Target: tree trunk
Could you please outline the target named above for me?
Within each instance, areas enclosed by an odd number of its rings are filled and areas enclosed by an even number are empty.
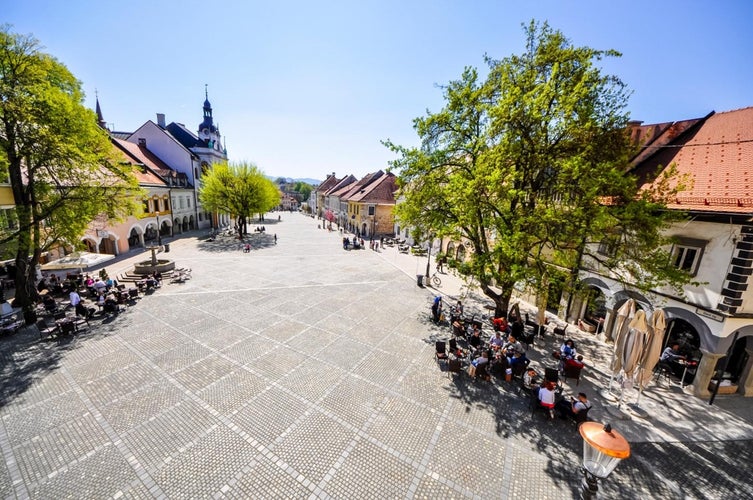
[[[506,317],[513,286],[505,284],[501,287],[501,291],[498,293],[493,290],[487,282],[481,280],[481,288],[485,295],[494,301],[495,306],[494,317]]]

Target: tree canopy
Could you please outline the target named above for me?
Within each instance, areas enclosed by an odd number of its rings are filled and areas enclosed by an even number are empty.
[[[229,214],[236,218],[236,225],[240,236],[247,232],[247,220],[255,214],[261,214],[278,206],[280,202],[280,193],[277,185],[266,177],[256,166],[246,163],[231,164],[225,163],[214,164],[207,174],[203,177],[199,195],[202,205],[209,210]]]
[[[137,210],[140,191],[130,166],[117,161],[107,133],[98,126],[95,114],[84,106],[81,84],[64,65],[51,56],[40,51],[38,41],[31,36],[12,33],[7,25],[0,28],[0,164],[3,176],[11,185],[14,197],[17,226],[0,234],[0,242],[16,254],[16,302],[22,306],[29,306],[35,297],[34,269],[42,252],[54,246],[78,246],[88,224],[98,216],[119,219]]]
[[[399,187],[405,201],[396,206],[396,216],[420,238],[444,238],[468,244],[472,250],[464,262],[453,262],[463,275],[477,279],[484,293],[496,302],[496,315],[506,312],[513,287],[521,284],[545,295],[552,280],[575,286],[577,269],[584,258],[594,259],[618,272],[618,279],[648,287],[660,282],[678,285],[688,277],[670,266],[661,232],[675,216],[662,208],[667,191],[640,192],[636,180],[627,174],[630,156],[635,151],[627,133],[629,116],[625,110],[630,92],[618,77],[603,74],[596,64],[605,57],[619,57],[617,52],[574,46],[560,32],[532,21],[525,29],[526,51],[497,61],[487,57],[488,75],[483,80],[475,68],[465,68],[460,78],[443,87],[444,109],[413,120],[421,147],[404,147],[385,140],[385,144],[399,155],[391,167],[397,171]],[[608,256],[591,250],[606,239],[612,243]]]

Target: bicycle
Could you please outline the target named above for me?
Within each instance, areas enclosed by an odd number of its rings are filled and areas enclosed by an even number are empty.
[[[437,287],[441,286],[441,280],[436,271],[434,274],[430,276],[427,280],[428,281],[435,287]]]

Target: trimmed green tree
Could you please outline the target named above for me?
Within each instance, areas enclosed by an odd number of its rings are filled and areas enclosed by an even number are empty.
[[[505,315],[514,286],[529,287],[545,300],[547,288],[555,281],[571,291],[576,286],[578,269],[585,260],[610,267],[617,279],[648,289],[660,283],[681,286],[689,277],[673,267],[663,246],[668,242],[661,233],[676,216],[664,209],[663,201],[683,185],[670,190],[666,182],[653,191],[641,191],[636,179],[626,173],[635,147],[629,141],[626,86],[617,77],[603,74],[596,64],[603,58],[620,56],[615,52],[574,46],[558,31],[532,21],[526,28],[526,52],[497,61],[487,57],[488,76],[483,80],[475,68],[466,68],[459,79],[443,87],[445,108],[414,120],[421,147],[407,147],[384,141],[399,157],[390,166],[397,171],[400,191],[405,201],[396,205],[396,216],[404,225],[411,226],[417,238],[437,237],[465,243],[472,250],[463,261],[448,261],[464,276],[477,279],[484,294],[495,302],[495,315]],[[605,239],[613,243],[609,254],[596,251]]]
[[[231,164],[225,163],[214,164],[202,180],[202,184],[198,194],[203,206],[209,210],[229,214],[236,219],[236,227],[240,238],[247,233],[247,221],[255,214],[262,214],[278,206],[280,202],[280,193],[277,185],[266,177],[256,166],[246,163]]]
[[[27,308],[36,300],[35,272],[41,253],[56,246],[81,246],[80,239],[89,223],[99,215],[118,220],[137,210],[141,192],[130,165],[118,163],[106,131],[97,126],[96,115],[84,106],[81,84],[64,65],[48,54],[40,51],[38,41],[31,36],[12,33],[7,25],[0,27],[0,160],[5,178],[10,182],[15,203],[16,227],[4,229],[0,237],[6,253],[15,254],[16,276],[16,305]]]

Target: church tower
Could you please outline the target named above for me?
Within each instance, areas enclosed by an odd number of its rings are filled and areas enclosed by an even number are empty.
[[[203,121],[199,124],[198,131],[198,135],[203,147],[217,151],[222,151],[221,136],[218,127],[215,126],[213,122],[212,111],[211,105],[208,99],[208,92],[207,85],[205,85],[205,100],[203,106]]]

